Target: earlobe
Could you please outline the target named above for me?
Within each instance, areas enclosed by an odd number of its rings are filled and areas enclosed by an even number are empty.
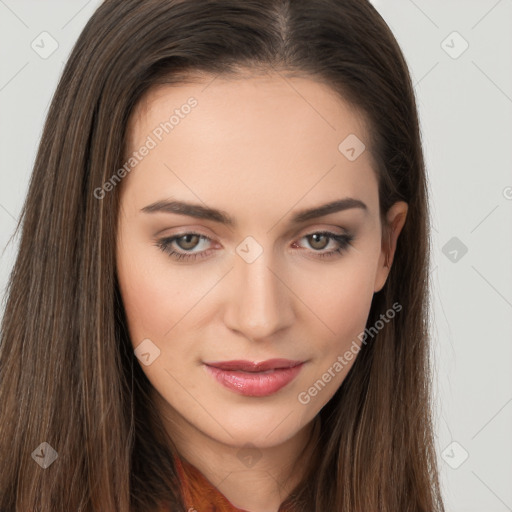
[[[375,283],[374,292],[380,291],[384,286],[390,271],[392,263],[394,259],[398,237],[405,223],[408,209],[407,203],[401,201],[395,203],[388,211],[386,218],[386,226],[384,226],[381,248],[381,254],[379,260]]]

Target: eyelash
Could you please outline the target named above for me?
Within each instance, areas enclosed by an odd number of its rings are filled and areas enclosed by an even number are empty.
[[[209,253],[208,250],[196,253],[188,254],[175,251],[170,248],[173,242],[181,238],[192,235],[193,236],[197,236],[204,240],[213,241],[212,239],[199,233],[189,232],[166,238],[157,241],[155,245],[161,249],[165,253],[169,255],[173,259],[180,261],[194,261],[200,258],[208,257]],[[315,257],[322,258],[329,258],[342,253],[347,249],[355,237],[350,234],[341,235],[326,231],[318,231],[305,235],[300,238],[306,238],[315,235],[325,236],[335,241],[339,244],[339,247],[330,251],[322,253],[318,253]]]

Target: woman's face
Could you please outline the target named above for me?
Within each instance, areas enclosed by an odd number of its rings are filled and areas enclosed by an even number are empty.
[[[139,104],[130,121],[128,157],[136,164],[123,180],[117,247],[118,277],[134,350],[146,375],[163,401],[162,414],[173,423],[234,447],[250,443],[264,448],[286,441],[308,425],[339,387],[356,359],[343,356],[361,340],[374,293],[383,287],[388,273],[379,214],[378,188],[367,145],[369,140],[361,117],[324,85],[311,80],[274,75],[234,80],[219,78],[178,86],[163,86],[154,90]],[[406,205],[398,202],[389,214],[397,221],[390,253],[405,219]],[[306,213],[339,201],[346,201],[324,211]],[[251,363],[269,362],[265,367]]]

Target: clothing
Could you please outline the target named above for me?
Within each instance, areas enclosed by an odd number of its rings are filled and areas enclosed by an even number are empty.
[[[195,467],[182,458],[175,457],[175,463],[180,479],[181,488],[183,494],[187,512],[250,512],[236,507],[230,503],[227,499],[215,486],[211,484],[201,472]],[[291,510],[281,507],[278,512],[292,512]],[[162,512],[172,512],[167,509],[162,509]]]

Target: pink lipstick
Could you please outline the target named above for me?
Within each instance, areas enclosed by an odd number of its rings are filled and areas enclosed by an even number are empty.
[[[304,363],[301,361],[296,361],[284,359],[272,359],[258,363],[242,360],[238,360],[218,362],[208,362],[204,363],[207,371],[224,386],[233,391],[246,396],[252,396],[257,397],[268,396],[278,391],[292,381],[299,373]]]

